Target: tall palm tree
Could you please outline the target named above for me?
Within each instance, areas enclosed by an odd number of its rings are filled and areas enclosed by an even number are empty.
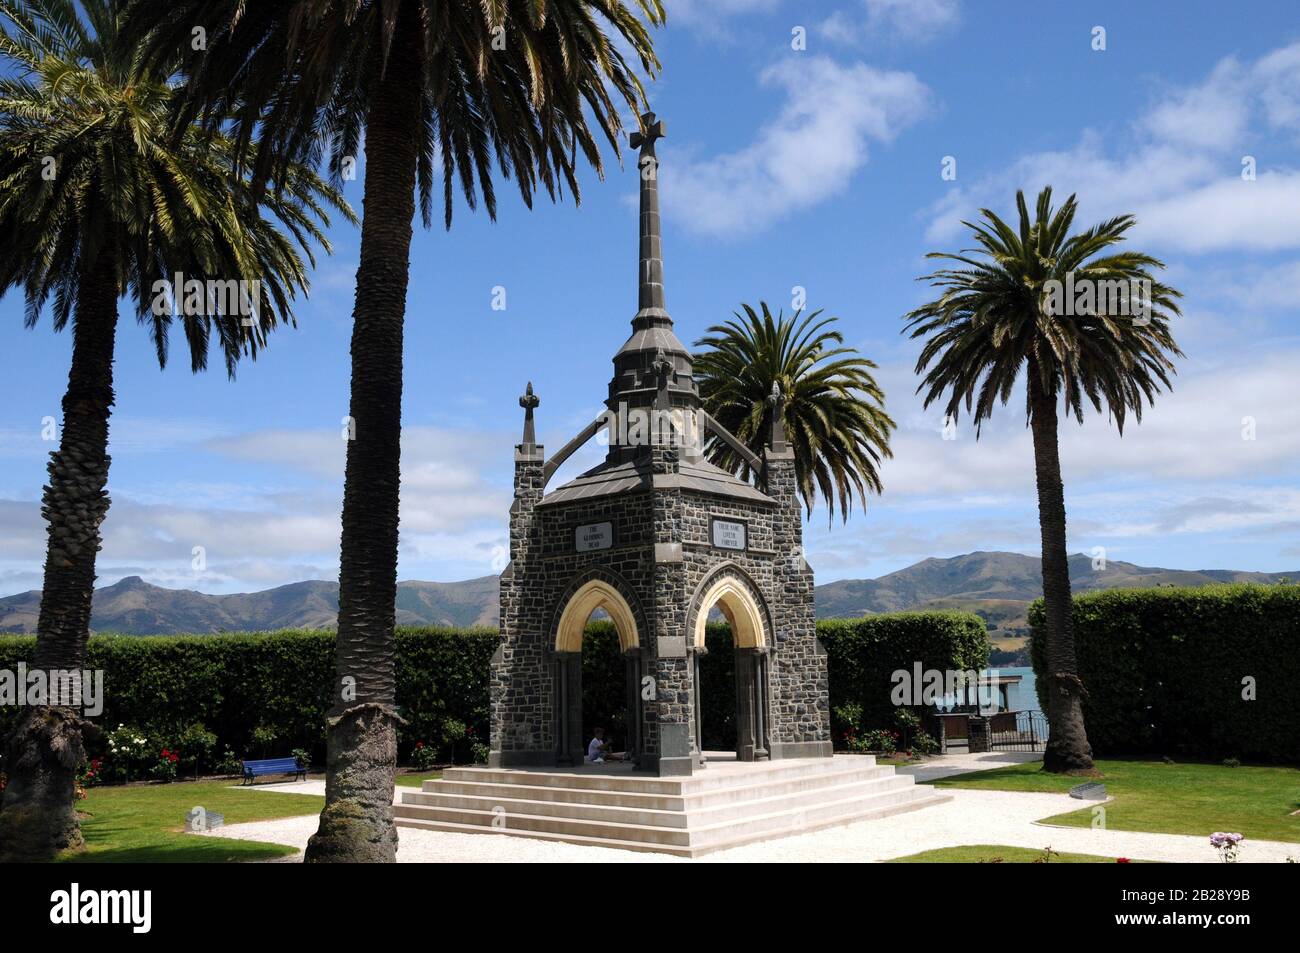
[[[430,224],[436,164],[440,164],[445,224],[450,227],[456,186],[472,210],[480,200],[495,217],[494,165],[530,205],[539,185],[553,198],[567,187],[577,201],[579,153],[600,173],[599,134],[617,151],[621,106],[639,112],[645,97],[640,80],[605,31],[607,27],[623,39],[648,75],[658,70],[648,30],[632,8],[638,8],[652,25],[664,20],[660,0],[299,0],[252,4],[237,0],[173,0],[161,12],[153,2],[140,2],[138,25],[160,57],[186,51],[194,111],[236,112],[234,134],[247,148],[257,177],[272,176],[291,157],[327,152],[332,173],[345,176],[365,133],[364,215],[353,318],[350,414],[356,435],[348,444],[342,520],[336,684],[327,723],[327,802],[305,858],[309,861],[394,861],[397,838],[391,808],[396,752],[393,651],[399,506],[403,328],[415,194],[425,226]]]
[[[0,54],[8,68],[0,83],[0,294],[19,287],[26,300],[26,324],[33,327],[51,296],[54,329],[72,326],[73,348],[59,447],[51,454],[42,510],[49,529],[34,667],[45,670],[81,670],[85,662],[100,526],[107,512],[108,440],[119,298],[128,293],[151,336],[160,365],[166,362],[170,326],[180,320],[195,372],[204,367],[213,333],[231,376],[241,354],[255,355],[271,329],[292,318],[291,301],[306,285],[306,267],[296,247],[311,257],[310,242],[329,248],[318,223],[329,225],[325,205],[354,218],[339,194],[310,170],[296,165],[285,168],[276,191],[255,197],[250,182],[235,177],[234,143],[192,127],[174,138],[175,90],[168,84],[170,69],[147,69],[119,31],[123,4],[115,0],[0,0]],[[30,708],[9,741],[4,811],[0,811],[0,855],[37,858],[82,842],[73,803],[75,772],[83,756],[81,720],[70,706]],[[177,271],[188,281],[222,281],[221,294],[185,297],[186,286],[168,295]]]
[[[968,253],[928,255],[959,264],[922,277],[943,294],[904,317],[913,338],[926,338],[916,366],[927,406],[947,395],[945,411],[954,422],[964,405],[978,428],[998,403],[1007,404],[1024,369],[1026,413],[1033,440],[1042,550],[1042,571],[1047,632],[1049,738],[1043,768],[1057,772],[1093,770],[1082,710],[1086,692],[1078,676],[1072,625],[1064,498],[1058,447],[1058,407],[1083,422],[1085,399],[1100,413],[1104,407],[1121,432],[1129,413],[1140,423],[1144,399],[1150,404],[1176,371],[1172,358],[1181,355],[1169,329],[1172,316],[1179,315],[1178,291],[1155,280],[1151,271],[1165,267],[1158,259],[1136,251],[1103,252],[1125,239],[1136,218],[1125,214],[1071,236],[1077,204],[1073,195],[1054,212],[1051,187],[1041,190],[1032,220],[1022,192],[1017,192],[1018,231],[989,210],[981,209],[984,224],[966,223],[981,248]],[[1063,290],[1080,289],[1080,297],[1065,301]],[[1100,293],[1108,287],[1128,289],[1114,296]]]
[[[768,399],[775,384],[784,396],[784,423],[794,457],[797,487],[809,516],[819,495],[825,501],[831,522],[837,505],[846,521],[856,494],[865,508],[867,492],[880,493],[883,489],[878,470],[882,458],[893,456],[888,443],[895,424],[884,410],[884,394],[870,372],[877,366],[843,343],[843,336],[831,327],[838,318],[820,318],[822,311],[774,317],[765,302],[760,302],[761,315],[745,303],[732,321],[711,327],[695,346],[709,348],[694,357],[694,369],[704,409],[760,457],[769,435],[774,404]],[[722,441],[711,437],[705,449],[712,462],[729,472],[750,476],[745,460]]]

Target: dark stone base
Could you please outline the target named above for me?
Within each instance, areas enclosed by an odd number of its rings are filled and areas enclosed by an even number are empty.
[[[557,762],[555,752],[550,750],[513,750],[509,751],[489,751],[488,768],[537,767],[555,766]]]
[[[694,757],[664,758],[659,758],[657,765],[657,774],[662,777],[671,777],[690,776],[694,773],[695,761]]]
[[[830,740],[815,742],[789,742],[785,743],[773,742],[770,746],[770,760],[776,760],[833,757],[833,746]]]

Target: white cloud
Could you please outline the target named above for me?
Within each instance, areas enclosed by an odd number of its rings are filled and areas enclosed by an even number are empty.
[[[1273,251],[1300,248],[1300,170],[1261,173],[1256,181],[1244,181],[1237,177],[1218,180],[1181,194],[1173,195],[1138,207],[1137,213],[1143,236],[1168,245],[1199,253],[1226,250]]]
[[[1147,114],[1142,121],[1152,136],[1160,141],[1178,143],[1203,149],[1218,150],[1240,139],[1247,128],[1249,120],[1248,72],[1236,59],[1228,58],[1217,64],[1204,84],[1184,90],[1176,90]]]
[[[1009,199],[1018,187],[1032,194],[1049,183],[1062,198],[1072,192],[1079,193],[1081,222],[1130,211],[1138,218],[1132,237],[1180,250],[1198,253],[1227,250],[1270,251],[1300,248],[1300,170],[1280,164],[1277,155],[1255,155],[1256,179],[1242,180],[1242,158],[1252,153],[1260,125],[1300,132],[1300,43],[1281,48],[1251,65],[1227,58],[1216,65],[1205,82],[1189,88],[1169,90],[1134,123],[1127,138],[1104,137],[1098,130],[1085,130],[1073,148],[1023,156],[1008,168],[954,189],[927,210],[929,241],[949,241],[962,232],[961,222],[985,206],[1013,213]]]
[[[961,20],[961,6],[959,0],[862,0],[861,6],[865,7],[865,18],[861,13],[837,9],[818,26],[818,34],[830,40],[855,45],[874,38],[895,38],[910,42],[926,41],[955,27]]]
[[[126,415],[116,415],[110,419],[109,453],[166,453],[190,448],[228,433],[230,428],[208,420],[179,418],[157,418]],[[0,458],[44,458],[57,447],[57,428],[61,426],[62,411],[56,401],[49,409],[48,416],[55,420],[55,441],[43,439],[46,426],[42,418],[35,418],[26,429],[0,429]]]
[[[1271,310],[1294,311],[1300,302],[1300,260],[1270,266],[1255,264],[1242,265],[1229,269],[1213,269],[1203,273],[1202,278],[1207,292],[1236,310],[1245,309],[1250,311]]]
[[[878,70],[861,63],[844,67],[825,57],[785,58],[760,74],[761,83],[781,89],[786,98],[777,117],[764,126],[751,144],[738,151],[700,160],[676,150],[664,149],[665,211],[699,233],[722,236],[752,233],[799,209],[810,207],[844,191],[853,175],[868,161],[868,141],[887,142],[929,110],[930,91],[911,73]]]
[[[1261,355],[1241,355],[1232,367],[1182,368],[1171,393],[1158,395],[1155,406],[1145,409],[1140,425],[1129,419],[1122,438],[1105,416],[1089,413],[1082,426],[1062,417],[1059,434],[1066,494],[1115,481],[1135,485],[1150,481],[1166,486],[1214,481],[1285,478],[1300,473],[1300,409],[1293,399],[1296,368],[1300,366],[1300,351],[1274,350]],[[882,467],[887,499],[971,496],[998,493],[1034,493],[1032,444],[1024,422],[1023,397],[1014,394],[1005,408],[999,407],[977,441],[965,415],[959,421],[956,440],[944,441],[941,435],[942,409],[934,405],[919,420],[907,388],[886,386],[891,412],[902,424],[892,443],[895,456]],[[1255,440],[1243,440],[1243,419],[1254,419]],[[887,370],[891,377],[904,378],[906,368]]]
[[[1261,59],[1253,70],[1253,79],[1259,84],[1259,96],[1269,124],[1274,128],[1300,132],[1300,42],[1279,49]]]
[[[1071,552],[1104,545],[1111,557],[1152,565],[1289,570],[1295,566],[1260,564],[1256,537],[1286,535],[1300,520],[1300,413],[1292,396],[1300,349],[1277,344],[1231,355],[1231,363],[1183,363],[1172,392],[1160,395],[1137,426],[1130,419],[1121,438],[1106,417],[1089,414],[1083,426],[1062,418],[1060,440]],[[1039,544],[1033,448],[1025,423],[1023,391],[998,408],[977,442],[968,417],[962,416],[955,440],[943,441],[941,408],[921,409],[911,364],[901,359],[882,364],[875,376],[887,394],[887,407],[900,426],[891,442],[895,456],[881,466],[885,492],[845,524],[826,530],[825,509],[818,509],[806,530],[808,549],[819,581],[881,575],[930,556],[944,557],[983,549],[1037,554]],[[1242,418],[1255,417],[1255,440],[1242,440]],[[1181,556],[1166,554],[1171,544]]]
[[[103,526],[104,545],[99,560],[99,585],[110,584],[125,575],[137,574],[156,584],[219,592],[259,589],[307,578],[331,578],[337,576],[343,464],[346,446],[337,430],[256,432],[207,440],[202,448],[232,461],[259,464],[287,471],[281,476],[240,476],[219,483],[136,483],[120,490],[110,481],[113,503]],[[500,451],[511,444],[504,435],[418,426],[405,428],[403,435],[400,572],[449,579],[486,575],[507,538],[509,454]],[[15,591],[39,585],[39,568],[44,556],[45,534],[36,499],[0,500],[0,582]],[[192,567],[194,546],[202,546],[207,565],[200,571]]]

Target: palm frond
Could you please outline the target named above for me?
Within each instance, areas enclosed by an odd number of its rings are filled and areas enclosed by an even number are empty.
[[[694,370],[704,409],[756,454],[761,455],[770,435],[773,405],[767,400],[775,383],[786,394],[784,424],[794,457],[797,488],[809,515],[819,499],[825,502],[830,522],[838,508],[843,520],[850,514],[855,498],[865,507],[867,494],[883,492],[878,465],[891,454],[888,441],[895,425],[884,409],[884,394],[871,373],[877,366],[844,343],[834,317],[822,317],[822,311],[774,316],[764,301],[757,310],[743,303],[732,319],[711,327],[697,343]],[[743,458],[720,440],[711,439],[705,449],[712,463],[748,479],[751,475]]]

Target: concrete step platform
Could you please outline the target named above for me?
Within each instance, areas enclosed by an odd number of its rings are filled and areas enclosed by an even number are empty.
[[[920,809],[949,799],[863,756],[751,763],[723,762],[687,778],[662,778],[628,769],[569,770],[450,768],[441,780],[424,782],[421,792],[405,792],[395,811],[397,825],[447,831],[492,833],[669,853],[689,857],[768,838],[779,837]]]

